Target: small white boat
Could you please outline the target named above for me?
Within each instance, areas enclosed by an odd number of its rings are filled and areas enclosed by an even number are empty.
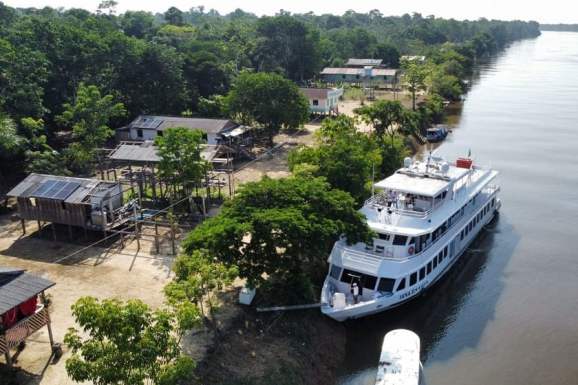
[[[420,340],[418,335],[411,331],[403,329],[399,329],[388,332],[384,338],[377,372],[376,385],[417,385],[424,384],[423,374],[421,374],[420,351]]]

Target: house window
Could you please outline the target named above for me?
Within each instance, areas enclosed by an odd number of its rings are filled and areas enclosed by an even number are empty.
[[[30,201],[30,205],[33,207],[36,207],[37,205],[37,203],[36,198],[30,198],[29,201]]]
[[[312,101],[313,106],[318,106],[319,104],[319,100],[315,99]]]
[[[342,79],[346,79],[346,75],[342,75]]]
[[[404,277],[400,282],[396,290],[397,291],[401,291],[399,290],[405,289],[406,281],[406,280]]]
[[[141,129],[137,129],[137,137],[142,138],[143,136],[143,130]]]
[[[157,135],[161,137],[163,136],[163,131],[157,131]]]

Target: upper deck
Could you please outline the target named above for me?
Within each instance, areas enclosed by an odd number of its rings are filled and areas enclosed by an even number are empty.
[[[374,184],[375,188],[380,190],[376,194],[366,201],[361,211],[366,217],[369,225],[374,231],[381,232],[402,234],[411,236],[425,234],[436,228],[450,217],[466,203],[485,188],[497,175],[497,171],[483,168],[473,165],[470,159],[459,161],[454,165],[445,162],[442,158],[430,156],[427,161],[412,163],[406,158],[405,166],[389,177]]]

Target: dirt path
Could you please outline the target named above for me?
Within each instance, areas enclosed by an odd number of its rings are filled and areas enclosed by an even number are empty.
[[[80,248],[82,246],[48,240],[48,230],[45,238],[38,238],[35,223],[29,222],[28,235],[22,237],[20,222],[13,222],[4,215],[0,219],[0,265],[20,268],[54,281],[56,285],[47,291],[52,303],[50,308],[54,337],[56,341],[61,343],[68,328],[75,325],[69,307],[80,297],[89,295],[101,298],[112,297],[122,299],[138,298],[153,307],[161,306],[164,298],[162,289],[170,278],[171,257],[154,256],[141,251],[137,255],[129,246],[120,253],[107,253],[101,248],[91,248],[73,259],[58,263],[52,262]],[[28,339],[26,347],[17,358],[15,365],[22,369],[18,374],[18,384],[56,385],[73,383],[66,375],[64,364],[68,355],[66,348],[64,354],[57,363],[48,365],[50,350],[47,328],[44,327]],[[0,367],[4,362],[4,357],[0,357]],[[0,383],[4,383],[0,377]]]

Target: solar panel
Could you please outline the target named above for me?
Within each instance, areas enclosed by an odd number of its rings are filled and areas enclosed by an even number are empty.
[[[43,198],[64,200],[74,192],[80,185],[80,183],[76,182],[61,181],[55,180],[47,180],[40,185],[31,195],[31,196],[39,198]]]
[[[80,183],[74,182],[68,182],[62,189],[62,190],[55,195],[54,198],[55,199],[63,200],[69,197],[80,185]]]
[[[29,195],[36,197],[42,197],[44,193],[45,193],[58,181],[54,180],[49,180],[45,181],[33,192]]]

